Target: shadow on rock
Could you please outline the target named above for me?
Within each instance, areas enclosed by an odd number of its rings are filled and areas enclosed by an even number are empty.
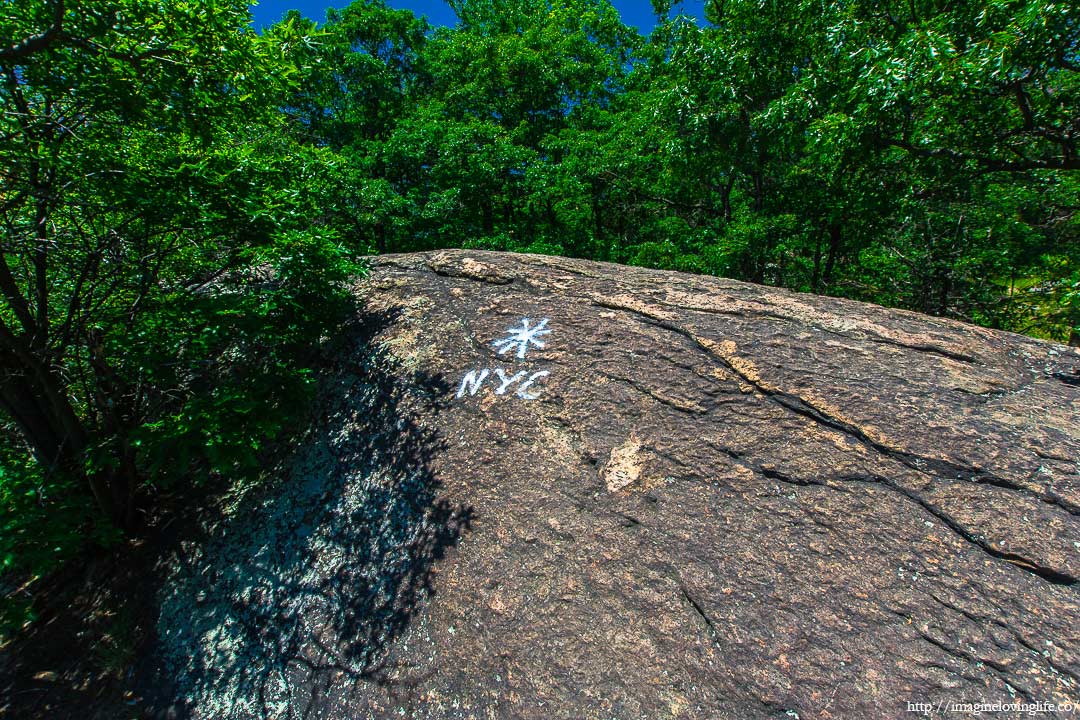
[[[405,629],[418,604],[430,593],[430,567],[469,525],[472,510],[437,500],[437,483],[427,463],[442,444],[422,420],[436,414],[449,391],[443,381],[407,371],[371,339],[391,317],[364,317],[333,375],[324,382],[318,406],[322,414],[276,478],[233,499],[205,542],[184,544],[163,592],[157,632],[162,676],[176,700],[170,715],[213,718],[305,717],[344,708],[350,695],[382,677],[387,646]]]

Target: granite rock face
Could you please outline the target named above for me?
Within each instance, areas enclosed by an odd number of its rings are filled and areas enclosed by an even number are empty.
[[[367,335],[343,365],[344,380],[328,404],[322,450],[299,449],[298,467],[274,493],[234,516],[229,530],[195,553],[162,616],[162,637],[179,618],[196,618],[188,635],[166,642],[181,712],[197,717],[620,718],[900,718],[952,703],[1056,703],[1043,717],[1074,717],[1063,705],[1080,699],[1080,353],[1068,347],[901,311],[711,278],[539,256],[450,251],[374,258],[372,274],[358,285]]]

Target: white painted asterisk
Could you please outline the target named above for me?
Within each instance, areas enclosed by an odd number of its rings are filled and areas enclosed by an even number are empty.
[[[508,336],[493,343],[499,354],[502,355],[516,348],[518,359],[524,359],[529,346],[533,345],[542,349],[546,344],[537,338],[541,335],[548,334],[551,330],[545,329],[549,318],[543,318],[534,326],[530,328],[530,319],[526,317],[522,319],[520,328],[512,328],[506,331]]]

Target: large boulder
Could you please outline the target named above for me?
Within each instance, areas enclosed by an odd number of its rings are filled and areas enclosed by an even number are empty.
[[[272,489],[241,496],[206,541],[180,558],[160,615],[162,675],[172,680],[176,712],[197,717],[426,718],[900,718],[974,704],[1041,704],[1042,717],[1073,717],[1065,704],[1080,701],[1080,352],[1061,345],[907,312],[706,277],[539,256],[453,251],[375,258],[370,276],[358,285],[364,315],[310,439]]]

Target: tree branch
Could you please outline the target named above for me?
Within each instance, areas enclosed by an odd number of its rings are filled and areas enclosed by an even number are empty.
[[[61,36],[63,29],[63,19],[65,12],[65,0],[57,0],[53,9],[53,23],[47,30],[27,38],[13,46],[0,50],[0,63],[21,60],[48,47]]]
[[[1048,170],[1080,170],[1080,159],[1070,152],[1061,156],[1032,159],[1022,156],[1020,160],[1007,161],[975,155],[947,148],[924,148],[915,146],[908,142],[892,138],[885,141],[887,145],[902,149],[915,156],[926,158],[944,158],[957,162],[975,162],[984,172],[1020,172],[1043,169]]]
[[[1023,118],[1023,129],[1026,131],[1033,131],[1035,127],[1034,117],[1029,98],[1021,83],[1018,82],[1014,84],[1014,91],[1017,104]]]
[[[33,335],[35,331],[35,325],[26,300],[18,288],[8,266],[6,257],[0,254],[0,290],[17,317],[25,332],[29,335]]]

